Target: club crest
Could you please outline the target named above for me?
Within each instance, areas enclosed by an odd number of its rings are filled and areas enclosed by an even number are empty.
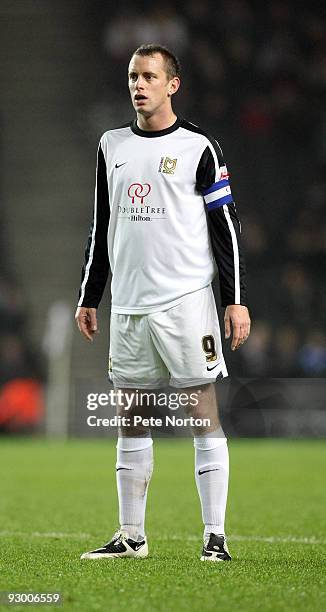
[[[177,159],[172,159],[168,157],[162,157],[160,161],[159,170],[157,171],[167,174],[174,174],[176,167],[177,163]]]

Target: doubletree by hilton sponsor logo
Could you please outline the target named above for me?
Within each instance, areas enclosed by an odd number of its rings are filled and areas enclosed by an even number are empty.
[[[151,190],[151,185],[148,183],[140,184],[142,183],[134,183],[129,186],[128,191],[128,195],[131,199],[132,204],[136,203],[135,202],[135,198],[141,204],[143,204],[145,196],[146,197],[147,197]]]
[[[130,184],[128,191],[128,195],[131,200],[131,205],[129,206],[118,205],[119,218],[123,219],[127,219],[131,221],[151,221],[166,218],[166,207],[159,207],[151,206],[148,202],[144,201],[151,191],[151,185],[148,183],[137,183],[139,182]]]

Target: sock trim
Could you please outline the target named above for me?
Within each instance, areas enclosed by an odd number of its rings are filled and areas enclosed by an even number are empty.
[[[151,437],[118,437],[116,448],[123,451],[130,452],[144,450],[152,446],[153,445],[153,441]]]

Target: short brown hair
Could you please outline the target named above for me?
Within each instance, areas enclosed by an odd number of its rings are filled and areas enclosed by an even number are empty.
[[[150,44],[144,44],[139,47],[134,51],[133,55],[148,56],[152,56],[157,53],[161,54],[164,60],[167,74],[170,80],[175,77],[180,77],[181,71],[181,65],[179,60],[176,55],[172,53],[169,49],[161,45],[152,43]]]

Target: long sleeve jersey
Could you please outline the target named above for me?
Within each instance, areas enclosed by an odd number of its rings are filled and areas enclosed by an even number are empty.
[[[97,308],[101,300],[110,268],[112,273],[111,293],[112,297],[112,311],[117,313],[142,314],[163,310],[179,303],[185,295],[209,285],[218,271],[222,305],[237,304],[246,305],[245,265],[240,242],[241,230],[229,183],[229,177],[220,146],[215,139],[198,127],[179,117],[171,127],[158,131],[143,131],[137,125],[136,120],[122,127],[105,132],[101,138],[98,149],[94,212],[86,249],[79,299],[80,306]]]

